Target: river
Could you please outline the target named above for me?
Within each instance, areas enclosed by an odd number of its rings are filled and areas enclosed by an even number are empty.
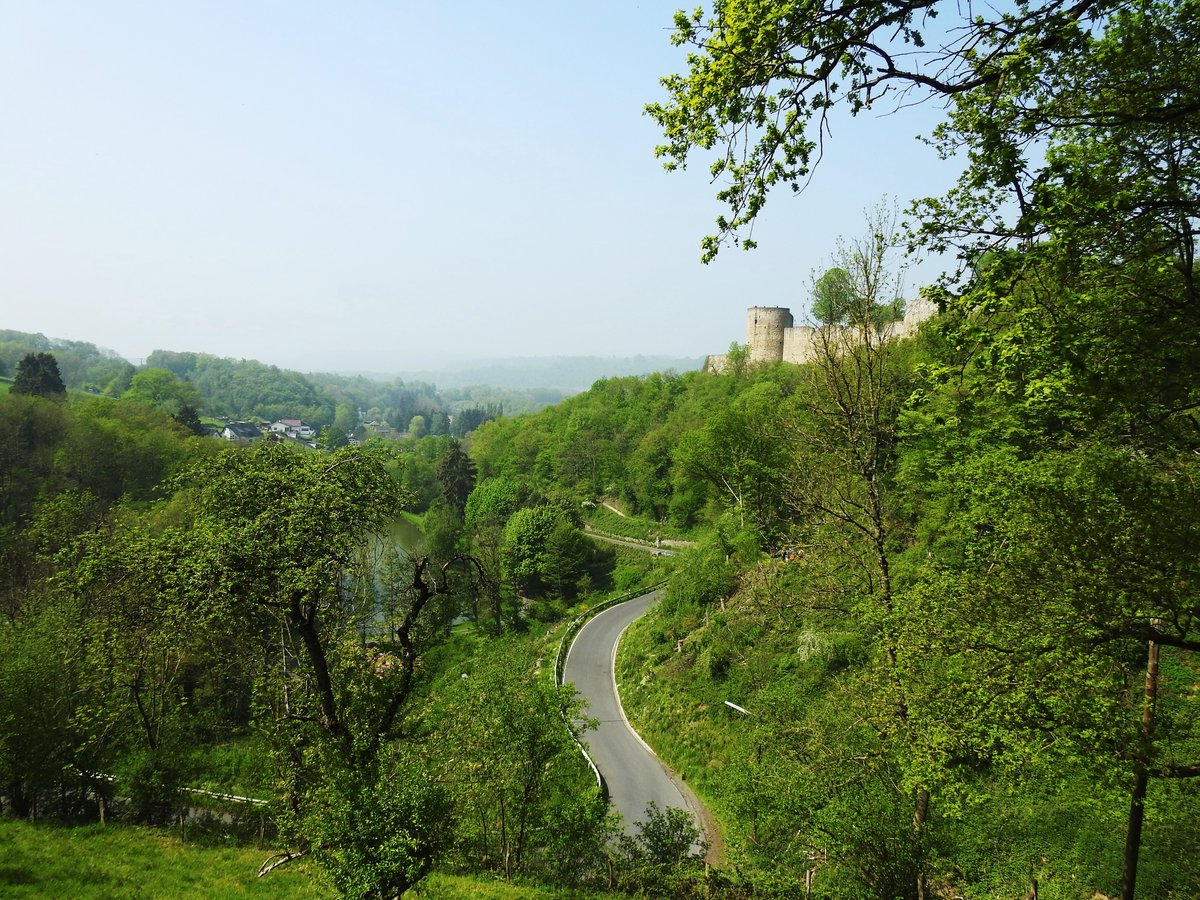
[[[425,537],[418,525],[405,516],[399,516],[393,522],[388,534],[392,545],[403,550],[411,556],[419,554],[424,548]]]

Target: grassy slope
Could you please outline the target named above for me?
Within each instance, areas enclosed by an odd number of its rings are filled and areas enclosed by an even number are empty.
[[[242,847],[204,847],[182,844],[178,837],[154,829],[93,825],[70,828],[0,818],[0,896],[26,898],[71,898],[75,900],[122,898],[194,897],[333,898],[338,895],[303,858],[259,880],[255,871],[271,852]],[[550,900],[583,895],[536,886],[495,881],[484,876],[474,878],[435,874],[405,896],[414,900],[456,900],[461,897],[482,900]],[[609,895],[587,894],[599,900]]]
[[[682,531],[664,523],[659,523],[638,516],[621,515],[604,505],[600,504],[585,514],[584,519],[587,525],[599,531],[643,541],[653,542],[657,538],[664,540],[686,540],[690,536]]]
[[[719,622],[695,609],[676,612],[656,611],[634,623],[622,638],[617,659],[617,672],[623,706],[633,725],[661,757],[689,784],[716,817],[725,839],[735,847],[741,842],[741,824],[727,808],[723,787],[726,766],[742,749],[749,722],[724,704],[726,700],[740,704],[748,703],[747,688],[737,676],[745,673],[745,660],[739,660],[732,679],[707,678],[696,644],[707,637],[706,632],[725,627],[724,616],[718,611]]]
[[[856,656],[854,630],[788,621],[786,615],[774,622],[736,596],[724,608],[666,604],[633,625],[623,638],[618,657],[618,676],[623,703],[633,724],[669,765],[681,774],[716,815],[727,842],[730,862],[755,865],[747,856],[749,823],[739,817],[733,769],[753,754],[751,735],[755,721],[724,706],[726,699],[756,710],[771,703],[768,694],[788,694],[798,709],[821,709],[828,673]],[[1066,771],[1040,791],[1027,788],[1009,795],[997,784],[993,803],[944,822],[959,889],[969,898],[1002,898],[1022,895],[1032,873],[1041,880],[1041,897],[1057,900],[1091,900],[1116,892],[1128,794],[1124,785],[1097,786]],[[1151,786],[1139,879],[1139,897],[1200,897],[1200,866],[1193,851],[1199,830],[1192,815],[1200,790],[1194,779],[1177,782],[1157,781]],[[819,652],[800,653],[807,641],[824,648]]]
[[[206,848],[182,843],[177,837],[153,829],[93,825],[71,828],[32,824],[0,818],[0,894],[6,897],[89,898],[177,897],[181,896],[322,898],[335,896],[301,860],[258,880],[256,871],[270,852],[243,847]]]

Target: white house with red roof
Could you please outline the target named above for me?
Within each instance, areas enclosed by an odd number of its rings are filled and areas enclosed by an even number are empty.
[[[269,425],[272,434],[282,435],[290,438],[307,441],[315,437],[317,431],[309,425],[298,419],[281,419]]]

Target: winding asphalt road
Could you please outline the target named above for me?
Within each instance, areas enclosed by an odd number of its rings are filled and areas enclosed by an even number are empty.
[[[607,782],[611,804],[622,816],[626,833],[635,834],[637,822],[644,820],[646,807],[653,800],[661,810],[669,806],[687,809],[701,828],[700,804],[690,790],[670,772],[631,727],[622,709],[614,676],[614,664],[617,644],[624,629],[663,597],[660,590],[627,601],[598,614],[584,625],[571,645],[564,668],[564,681],[571,682],[588,702],[587,714],[598,721],[598,726],[584,735],[589,754]]]

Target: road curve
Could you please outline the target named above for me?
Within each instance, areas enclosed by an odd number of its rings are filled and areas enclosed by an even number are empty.
[[[642,615],[663,596],[659,590],[622,603],[600,613],[585,624],[571,645],[564,667],[564,682],[572,682],[588,703],[587,715],[599,721],[597,727],[584,735],[589,754],[607,782],[611,804],[622,816],[626,833],[636,833],[636,824],[644,819],[646,806],[653,800],[661,810],[669,806],[688,809],[699,827],[703,828],[699,802],[688,788],[670,772],[630,726],[621,706],[614,675],[614,661],[619,638],[627,626]]]

